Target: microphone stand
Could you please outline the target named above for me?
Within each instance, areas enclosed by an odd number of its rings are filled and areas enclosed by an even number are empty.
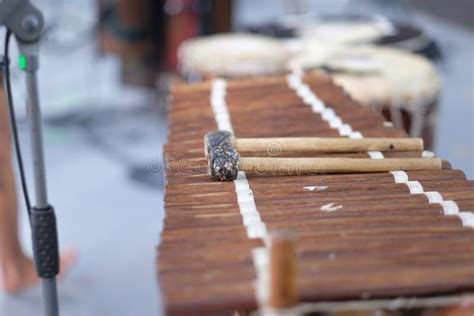
[[[29,217],[32,234],[33,253],[37,273],[41,281],[42,287],[44,316],[58,316],[59,312],[56,277],[59,272],[59,256],[56,220],[53,207],[48,203],[42,132],[40,104],[39,100],[37,72],[39,67],[38,57],[39,51],[39,44],[44,25],[44,19],[42,13],[27,0],[0,0],[0,26],[5,25],[9,31],[14,35],[17,41],[20,54],[20,68],[25,72],[26,78],[28,113],[30,128],[32,157],[35,193],[35,204],[29,211]],[[6,68],[9,61],[5,60]]]

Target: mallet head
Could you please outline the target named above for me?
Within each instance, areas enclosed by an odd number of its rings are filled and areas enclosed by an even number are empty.
[[[237,179],[238,169],[238,165],[240,157],[236,149],[233,147],[232,140],[233,134],[227,131],[213,131],[207,133],[204,138],[205,148],[205,154],[208,161],[208,165],[209,169],[208,172],[212,179],[223,181],[229,181]]]

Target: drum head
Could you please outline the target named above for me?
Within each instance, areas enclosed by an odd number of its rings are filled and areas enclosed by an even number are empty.
[[[407,109],[432,103],[438,96],[441,84],[440,76],[432,63],[424,57],[397,49],[374,47],[359,47],[339,45],[327,45],[327,43],[317,43],[313,41],[311,45],[306,46],[307,50],[290,61],[288,67],[292,69],[309,69],[316,68],[323,69],[331,73],[335,82],[344,87],[355,99],[364,104],[403,107]]]
[[[278,74],[285,71],[289,55],[284,45],[279,41],[269,37],[259,35],[243,34],[222,34],[192,39],[185,42],[181,45],[178,52],[181,72],[186,75],[193,73],[197,73],[202,76],[207,77],[219,76],[235,78],[250,77]]]

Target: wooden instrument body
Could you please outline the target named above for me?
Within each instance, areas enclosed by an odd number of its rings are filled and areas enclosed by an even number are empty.
[[[255,284],[260,275],[256,265],[255,249],[264,249],[268,246],[262,238],[249,238],[248,227],[253,223],[244,219],[246,209],[254,203],[260,217],[253,219],[264,223],[268,231],[279,229],[293,229],[297,234],[298,269],[296,281],[298,300],[302,302],[316,302],[373,299],[395,299],[399,297],[454,295],[474,290],[474,230],[454,213],[448,214],[436,198],[442,197],[444,202],[453,201],[464,214],[474,211],[474,183],[466,179],[462,171],[452,170],[445,164],[442,170],[422,171],[408,171],[403,174],[384,172],[365,174],[326,174],[291,176],[262,176],[252,172],[246,172],[247,187],[238,187],[236,182],[213,182],[207,174],[207,162],[203,154],[203,136],[207,131],[219,129],[210,101],[212,82],[192,86],[184,85],[173,88],[168,143],[165,147],[165,158],[167,162],[165,206],[166,212],[158,259],[159,280],[168,314],[176,315],[216,313],[236,310],[251,311],[258,307]],[[235,138],[284,137],[340,137],[338,133],[291,90],[284,76],[259,80],[227,81],[225,99]],[[366,137],[407,137],[405,132],[385,126],[383,117],[372,112],[369,108],[360,106],[327,78],[319,75],[308,75],[303,78],[310,88],[347,123]],[[384,158],[423,158],[420,151],[395,152],[383,152]],[[355,158],[371,158],[367,152],[354,153],[326,153],[318,157]]]

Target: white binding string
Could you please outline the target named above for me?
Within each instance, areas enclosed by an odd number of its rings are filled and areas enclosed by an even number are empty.
[[[378,151],[368,151],[367,153],[370,157],[372,159],[383,159],[385,158],[382,152]]]
[[[295,70],[287,76],[287,81],[290,88],[294,90],[299,97],[308,105],[312,108],[313,112],[320,114],[323,120],[329,123],[330,128],[337,129],[341,136],[347,136],[353,139],[358,139],[363,138],[362,133],[353,130],[350,124],[343,122],[341,118],[337,116],[332,108],[326,106],[322,100],[311,90],[309,86],[303,82],[303,72],[300,70]],[[419,181],[410,181],[407,173],[403,171],[392,171],[395,183],[403,183],[407,185],[411,194],[424,194],[427,198],[429,203],[437,203],[442,206],[445,215],[458,215],[462,221],[463,226],[474,227],[474,214],[471,212],[461,212],[458,205],[452,200],[445,201],[440,193],[435,191],[425,192],[423,187]],[[366,153],[373,159],[385,159],[383,153],[379,151],[370,151]],[[434,153],[430,151],[423,151],[421,156],[424,158],[429,158],[436,157]]]
[[[455,201],[449,200],[444,200],[441,194],[435,191],[431,191],[425,192],[421,184],[417,181],[409,181],[408,174],[404,171],[391,171],[390,173],[392,174],[396,183],[403,183],[407,185],[410,191],[410,194],[424,194],[430,204],[440,204],[443,209],[443,213],[446,215],[456,215],[462,220],[463,226],[470,227],[474,227],[474,223],[471,218],[472,218],[473,214],[472,212],[464,212],[460,211],[459,207]]]
[[[269,239],[267,229],[256,206],[253,192],[250,187],[245,172],[239,170],[237,178],[234,182],[239,209],[246,231],[248,239],[255,239],[262,238],[266,246]],[[233,134],[233,130],[225,98],[226,96],[226,81],[222,79],[216,79],[212,81],[210,101],[216,122],[219,130],[226,130]],[[253,261],[256,271],[257,278],[255,286],[257,301],[261,304],[265,301],[268,294],[268,288],[267,284],[268,276],[268,263],[269,259],[267,247],[253,247],[252,252]]]
[[[290,88],[295,91],[298,96],[303,100],[305,104],[309,105],[314,113],[320,114],[321,118],[326,122],[327,122],[332,129],[336,129],[341,136],[346,136],[352,139],[362,139],[363,137],[362,133],[358,131],[354,131],[350,124],[344,122],[335,112],[333,108],[327,106],[311,89],[308,85],[304,83],[302,79],[304,73],[300,70],[295,70],[287,76],[287,82]],[[344,207],[341,205],[335,205],[335,203],[330,203],[319,208],[323,211],[334,211]],[[370,151],[366,153],[373,159],[384,159],[383,153],[379,151]]]
[[[265,223],[262,220],[255,203],[253,192],[250,188],[245,172],[239,170],[237,178],[234,182],[239,208],[243,223],[246,229],[247,235],[249,239],[261,238],[265,240],[268,234]],[[219,130],[223,130],[231,132],[233,135],[233,130],[225,98],[226,96],[226,80],[218,78],[212,81],[210,101],[216,122]]]
[[[425,158],[434,158],[435,156],[436,155],[432,152],[430,151],[426,151],[426,150],[422,152],[422,157]]]
[[[212,81],[211,95],[210,97],[211,105],[217,125],[218,129],[228,131],[233,134],[233,130],[225,98],[226,94],[226,81],[222,79],[216,79]]]
[[[269,263],[269,250],[265,247],[256,247],[252,249],[252,255],[254,266],[255,266],[257,279],[255,281],[256,299],[260,306],[264,305],[264,301],[265,302],[269,295],[268,287],[269,281],[269,275],[268,271]]]

